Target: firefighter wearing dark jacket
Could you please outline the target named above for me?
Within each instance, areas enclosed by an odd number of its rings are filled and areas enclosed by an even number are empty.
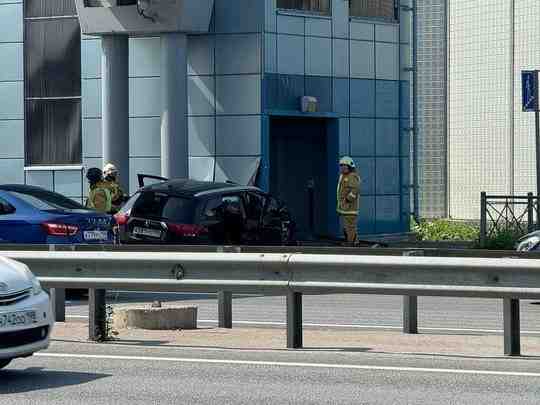
[[[347,243],[352,244],[357,243],[357,227],[359,208],[359,190],[361,181],[359,176],[356,171],[356,167],[352,158],[345,156],[340,159],[340,175],[337,190],[337,212],[340,217],[341,223],[346,239]]]

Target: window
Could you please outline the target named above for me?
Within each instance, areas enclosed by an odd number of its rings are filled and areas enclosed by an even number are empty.
[[[277,0],[277,9],[297,10],[310,12],[314,12],[326,15],[330,15],[330,10],[331,0]]]
[[[244,208],[239,195],[230,195],[228,196],[223,196],[216,198],[212,199],[208,201],[204,210],[203,217],[206,220],[223,220],[226,216],[235,215],[239,215],[244,218]]]
[[[11,191],[9,193],[37,209],[42,210],[81,210],[85,208],[78,203],[70,199],[59,194],[43,190],[37,190],[33,191],[28,190],[28,191]]]
[[[263,219],[263,223],[266,225],[271,225],[277,221],[275,220],[280,218],[280,210],[281,206],[280,202],[276,199],[274,198],[270,198],[267,203],[265,210]]]
[[[85,7],[95,7],[128,6],[137,5],[137,0],[118,0],[114,1],[108,0],[84,0],[84,3]]]
[[[195,209],[195,201],[191,199],[176,197],[161,193],[151,192],[143,192],[134,205],[132,215],[136,217],[139,216],[160,221],[167,221],[179,224],[193,224]]]
[[[396,21],[399,19],[398,0],[350,0],[350,16],[356,17],[377,18],[392,21]]]
[[[0,198],[0,215],[6,215],[15,213],[16,209],[13,206],[3,199]]]
[[[264,196],[256,193],[245,193],[246,207],[246,211],[247,219],[253,221],[259,222],[262,216],[265,200]]]
[[[25,14],[24,25],[25,34],[24,49],[25,75],[25,111],[26,165],[51,165],[80,164],[82,159],[81,118],[81,43],[80,30],[74,0],[25,0],[24,5]]]

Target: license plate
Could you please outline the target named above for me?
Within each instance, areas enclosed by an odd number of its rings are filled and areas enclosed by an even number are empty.
[[[4,313],[0,313],[0,329],[19,326],[24,326],[33,324],[37,322],[37,317],[35,311],[20,311],[22,312]]]
[[[84,231],[84,239],[87,240],[91,241],[102,240],[107,240],[108,238],[108,232],[106,231]]]
[[[133,234],[137,235],[150,237],[155,238],[161,238],[162,234],[161,230],[138,227],[134,227],[133,232]]]

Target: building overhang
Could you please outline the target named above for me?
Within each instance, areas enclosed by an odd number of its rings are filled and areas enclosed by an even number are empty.
[[[214,4],[214,0],[75,0],[82,33],[86,35],[121,35],[140,36],[171,32],[186,33],[206,33],[209,29]]]

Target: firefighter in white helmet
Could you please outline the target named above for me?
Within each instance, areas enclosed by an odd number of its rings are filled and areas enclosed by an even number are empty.
[[[344,156],[339,160],[340,174],[337,190],[337,212],[340,217],[342,227],[348,244],[355,244],[357,241],[357,227],[359,208],[359,191],[361,180],[356,170],[356,166],[352,158],[348,156]]]
[[[115,165],[111,163],[108,163],[104,166],[103,171],[104,181],[107,187],[110,191],[112,200],[112,207],[111,211],[113,214],[119,211],[119,210],[125,201],[126,196],[119,183],[119,174],[118,170]]]

